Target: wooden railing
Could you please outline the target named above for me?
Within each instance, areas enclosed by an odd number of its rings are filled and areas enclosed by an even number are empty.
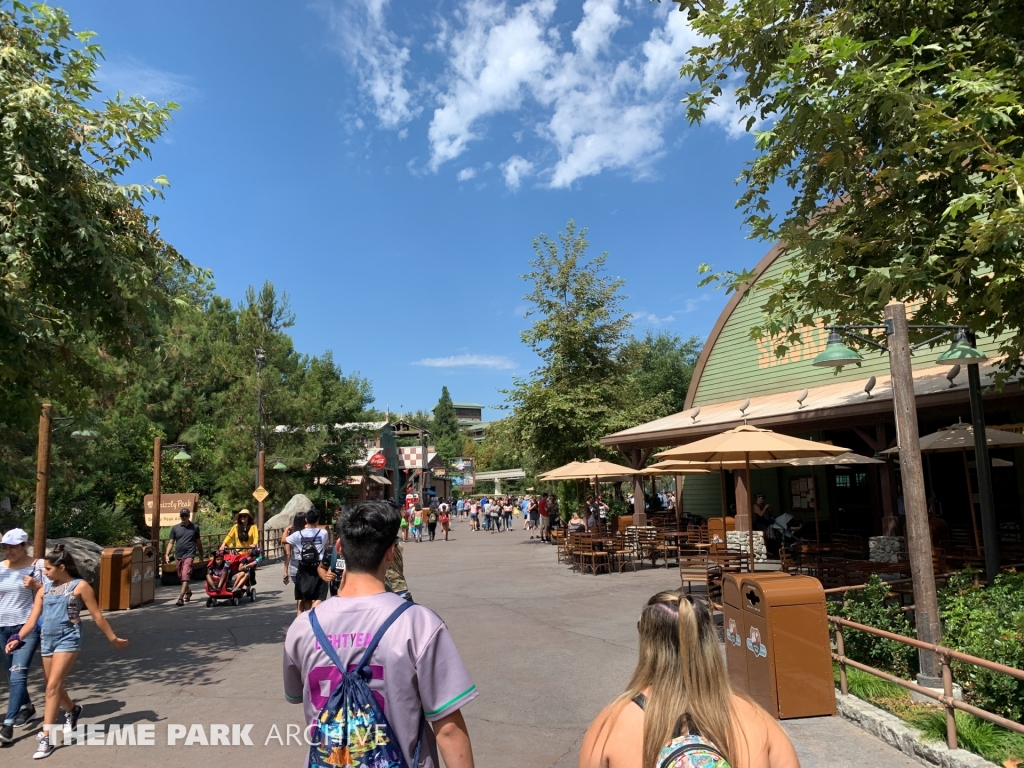
[[[1024,735],[1024,725],[958,700],[954,697],[951,664],[953,660],[1024,680],[1024,670],[1017,669],[941,646],[889,632],[830,615],[827,620],[834,626],[836,637],[836,652],[832,653],[832,658],[839,664],[840,676],[840,687],[843,694],[848,694],[846,666],[848,666],[898,685],[940,703],[946,710],[947,745],[951,749],[957,749],[955,711],[958,710]],[[891,674],[846,657],[844,648],[843,627],[852,629],[934,653],[940,660],[943,691],[940,695],[933,690],[901,679]]]

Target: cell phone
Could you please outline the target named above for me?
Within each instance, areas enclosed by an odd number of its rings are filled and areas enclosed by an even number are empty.
[[[344,559],[339,557],[335,561],[333,570],[338,573],[340,573],[345,570],[346,565]]]

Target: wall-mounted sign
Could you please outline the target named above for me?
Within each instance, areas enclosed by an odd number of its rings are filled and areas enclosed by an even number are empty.
[[[379,470],[385,468],[387,464],[387,460],[385,456],[381,451],[373,455],[368,459],[367,463],[369,467],[375,470]]]
[[[160,526],[164,527],[176,525],[180,522],[180,510],[187,507],[192,513],[191,518],[192,522],[197,522],[197,515],[199,495],[195,493],[187,494],[161,494],[160,511]],[[144,515],[147,526],[151,526],[153,518],[153,498],[151,494],[147,494],[144,498]]]

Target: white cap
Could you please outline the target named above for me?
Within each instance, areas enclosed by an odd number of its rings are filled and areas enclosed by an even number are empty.
[[[18,545],[26,543],[28,540],[28,535],[22,528],[15,528],[6,532],[0,541],[4,545]]]

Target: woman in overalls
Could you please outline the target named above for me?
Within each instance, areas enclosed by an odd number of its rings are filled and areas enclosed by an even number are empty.
[[[35,628],[41,619],[42,624],[40,646],[46,682],[44,725],[39,734],[35,759],[48,757],[56,749],[52,733],[58,723],[59,708],[64,708],[64,732],[74,731],[82,711],[81,706],[74,703],[63,686],[79,653],[82,633],[79,615],[83,607],[89,611],[97,627],[104,633],[115,648],[124,649],[129,641],[117,637],[99,609],[91,586],[81,579],[74,561],[63,545],[58,544],[45,558],[45,574],[50,583],[37,592],[31,614],[17,635],[11,638],[5,649],[9,654],[15,651]]]

